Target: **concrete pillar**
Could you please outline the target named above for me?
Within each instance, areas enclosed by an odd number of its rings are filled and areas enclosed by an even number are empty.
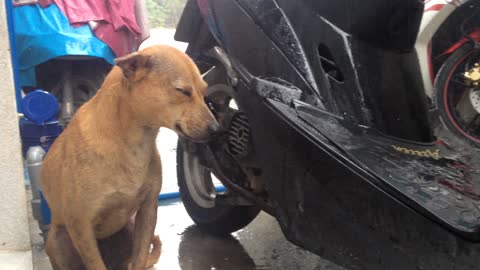
[[[4,270],[17,269],[21,270],[25,269],[32,270],[32,259],[31,244],[28,224],[26,192],[24,185],[23,167],[22,163],[21,150],[13,79],[13,75],[8,34],[7,19],[5,5],[5,1],[0,1],[0,269]]]

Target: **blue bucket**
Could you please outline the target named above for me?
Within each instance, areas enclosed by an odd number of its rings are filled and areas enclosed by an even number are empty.
[[[55,96],[45,91],[38,89],[27,94],[22,101],[22,109],[27,119],[20,119],[20,133],[22,141],[22,151],[24,158],[28,149],[32,146],[40,146],[47,152],[53,142],[60,134],[63,130],[63,128],[55,118],[59,111],[59,106]]]
[[[38,125],[30,120],[22,119],[20,122],[20,132],[22,143],[22,153],[24,157],[29,148],[33,146],[41,146],[47,153],[54,141],[60,134],[63,130],[63,128],[58,121],[54,121],[46,123],[42,125]]]

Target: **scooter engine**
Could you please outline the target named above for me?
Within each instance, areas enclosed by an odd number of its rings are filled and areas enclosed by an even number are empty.
[[[228,139],[227,144],[229,152],[234,158],[239,159],[245,158],[249,155],[251,147],[251,133],[247,116],[244,112],[236,112],[233,116],[231,120],[228,132]]]

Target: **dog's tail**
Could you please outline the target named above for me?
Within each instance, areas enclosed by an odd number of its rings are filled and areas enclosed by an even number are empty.
[[[148,256],[146,265],[146,269],[149,269],[153,267],[159,260],[160,254],[161,256],[161,251],[162,243],[158,235],[154,235],[151,242],[152,246],[153,246]]]

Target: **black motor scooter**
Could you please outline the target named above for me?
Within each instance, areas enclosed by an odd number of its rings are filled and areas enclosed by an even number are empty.
[[[199,227],[213,234],[227,234],[246,226],[262,210],[275,216],[290,241],[349,269],[480,269],[480,172],[478,149],[455,135],[436,121],[425,93],[414,46],[425,4],[419,0],[361,1],[340,0],[332,1],[308,0],[189,0],[176,32],[176,40],[190,43],[187,52],[196,62],[209,85],[205,100],[226,131],[208,143],[199,144],[180,139],[177,151],[178,180],[183,202],[189,214]],[[226,188],[226,192],[216,192],[213,185],[218,179]]]

